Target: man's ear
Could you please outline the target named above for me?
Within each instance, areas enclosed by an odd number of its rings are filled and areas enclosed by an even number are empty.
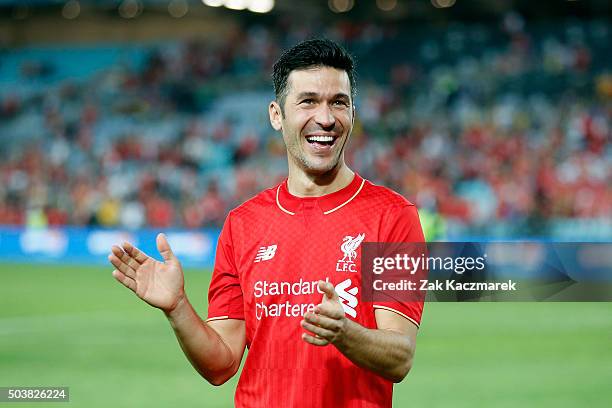
[[[277,131],[282,131],[282,114],[280,105],[276,101],[272,101],[269,105],[269,116],[270,122],[273,128]]]
[[[354,104],[351,104],[352,108],[352,122],[354,125],[355,120],[356,108]]]

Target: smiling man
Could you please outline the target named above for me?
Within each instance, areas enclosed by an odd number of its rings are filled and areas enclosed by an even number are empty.
[[[423,305],[419,302],[403,302],[392,299],[384,302],[367,302],[362,298],[360,248],[362,241],[393,242],[424,242],[416,208],[400,195],[386,188],[374,185],[353,172],[345,163],[344,153],[355,119],[355,85],[353,60],[345,50],[330,40],[309,40],[295,46],[284,53],[274,66],[273,76],[276,98],[269,106],[270,123],[281,133],[287,148],[288,178],[280,184],[259,194],[229,213],[220,236],[209,294],[208,320],[200,319],[185,295],[182,270],[164,235],[158,235],[157,246],[165,262],[157,262],[128,243],[112,249],[109,259],[115,267],[114,277],[148,303],[164,311],[184,352],[196,370],[213,385],[222,384],[237,373],[246,347],[249,351],[236,391],[235,402],[236,407],[391,407],[393,383],[401,381],[411,368]]]

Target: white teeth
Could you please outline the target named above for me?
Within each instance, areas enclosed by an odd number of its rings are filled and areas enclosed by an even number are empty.
[[[332,136],[311,136],[306,139],[310,142],[331,142],[334,140]]]

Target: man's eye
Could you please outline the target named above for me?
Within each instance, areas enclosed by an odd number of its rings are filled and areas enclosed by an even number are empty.
[[[349,106],[347,102],[342,100],[341,100],[334,101],[333,105],[347,107]]]
[[[314,103],[314,100],[312,99],[305,99],[300,102],[303,104],[310,104]]]

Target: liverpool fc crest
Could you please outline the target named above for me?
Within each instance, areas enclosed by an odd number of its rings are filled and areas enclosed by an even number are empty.
[[[336,271],[343,272],[357,272],[355,264],[355,260],[357,256],[357,249],[365,238],[365,234],[362,233],[354,237],[349,235],[344,237],[340,248],[344,255],[337,263],[336,267]]]

